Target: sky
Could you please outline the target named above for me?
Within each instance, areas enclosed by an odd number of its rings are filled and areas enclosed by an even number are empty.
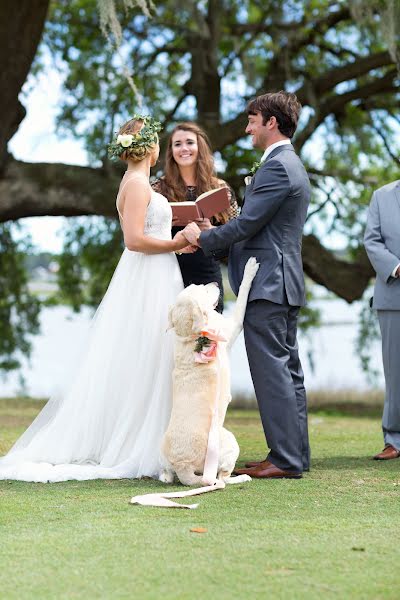
[[[52,68],[47,70],[34,79],[30,77],[24,87],[21,103],[27,108],[27,114],[9,145],[9,150],[13,155],[17,159],[29,162],[59,162],[68,164],[87,165],[87,155],[81,142],[70,139],[59,139],[55,131],[55,121],[61,94],[62,76]],[[21,229],[15,231],[15,237],[25,237],[27,231],[31,235],[32,241],[38,250],[56,253],[60,252],[62,247],[62,235],[60,231],[65,220],[63,217],[35,217],[20,220]]]

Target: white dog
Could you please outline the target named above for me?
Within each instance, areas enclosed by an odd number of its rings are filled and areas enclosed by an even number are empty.
[[[250,480],[249,476],[230,478],[239,454],[239,447],[233,434],[223,427],[227,407],[231,399],[228,351],[243,328],[243,322],[250,288],[259,266],[255,258],[250,258],[246,265],[233,315],[229,320],[214,310],[218,302],[219,292],[218,286],[212,283],[205,285],[191,285],[181,292],[169,313],[170,327],[175,330],[176,336],[174,357],[175,363],[173,374],[173,406],[169,425],[163,440],[162,451],[167,465],[160,477],[161,481],[172,483],[175,473],[183,485],[191,485],[204,484],[203,473],[212,416],[218,393],[218,411],[219,447],[217,477],[220,482],[230,483]],[[223,337],[226,341],[219,341],[204,348],[206,361],[211,356],[210,362],[195,362],[195,346],[203,331],[203,337],[209,332],[211,337]],[[213,353],[218,356],[212,360]]]

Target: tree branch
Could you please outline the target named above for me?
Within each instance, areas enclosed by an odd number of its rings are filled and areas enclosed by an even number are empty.
[[[320,95],[331,90],[340,83],[357,78],[369,72],[374,69],[394,64],[388,52],[382,52],[377,54],[360,58],[344,65],[327,71],[322,75],[310,81],[316,95]],[[302,98],[302,93],[300,89],[296,94],[301,102],[305,102],[305,98]]]
[[[316,168],[307,164],[304,160],[306,170],[311,179],[316,180],[319,178],[325,178],[329,177],[342,180],[346,182],[352,181],[353,182],[362,185],[368,184],[372,185],[377,184],[378,179],[374,176],[366,175],[359,177],[357,177],[352,170],[330,170],[328,171]]]
[[[19,219],[23,217],[49,215],[54,216],[67,216],[96,215],[116,218],[115,200],[121,175],[117,170],[110,175],[99,169],[59,164],[37,163],[24,163],[13,159],[8,162],[4,176],[0,181],[0,222]],[[315,281],[331,290],[349,302],[360,298],[373,273],[365,253],[361,253],[359,259],[353,263],[337,259],[333,253],[322,246],[315,236],[310,235],[303,237],[303,256],[305,272]]]
[[[353,89],[348,92],[341,94],[330,95],[316,106],[316,112],[310,119],[306,126],[296,134],[296,148],[300,150],[305,143],[330,114],[340,118],[344,114],[346,105],[354,101],[361,100],[365,100],[371,103],[371,97],[377,94],[385,94],[398,92],[398,88],[394,85],[394,81],[398,74],[396,69],[391,69],[383,76]]]
[[[173,54],[178,54],[182,55],[191,51],[186,47],[177,47],[172,44],[167,44],[159,48],[156,47],[152,53],[146,56],[146,61],[139,66],[142,72],[146,73],[147,69],[151,66],[158,57],[160,55],[165,53],[170,55]]]
[[[3,176],[0,180],[0,222],[27,217],[48,215],[57,216],[102,215],[112,217],[116,216],[115,200],[119,183],[118,170],[111,176],[99,169],[54,163],[26,163],[12,159],[7,162]]]
[[[313,43],[318,35],[325,35],[327,31],[339,23],[339,22],[347,20],[351,18],[351,14],[349,8],[345,7],[333,12],[326,11],[324,16],[314,22],[310,22],[310,27],[306,32],[302,32],[301,28],[297,28],[294,35],[290,38],[290,50],[296,52],[301,48]]]
[[[400,166],[400,160],[398,156],[392,151],[392,147],[388,140],[386,138],[381,129],[377,127],[371,122],[370,126],[376,133],[381,139],[383,143],[386,150],[391,158],[396,164]]]
[[[350,303],[361,298],[365,290],[374,274],[365,251],[361,248],[357,261],[351,263],[335,257],[334,253],[326,249],[314,235],[308,235],[303,237],[303,246],[302,250],[304,269],[306,274],[315,282],[322,285]]]

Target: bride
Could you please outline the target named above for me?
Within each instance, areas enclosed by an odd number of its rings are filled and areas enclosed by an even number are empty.
[[[166,198],[150,188],[149,181],[150,167],[155,165],[159,154],[158,133],[161,125],[150,117],[137,115],[126,123],[110,146],[110,156],[126,161],[128,166],[120,185],[116,203],[126,246],[106,293],[92,321],[88,344],[79,368],[70,385],[60,397],[52,398],[6,456],[0,459],[0,479],[8,479],[41,482],[56,482],[68,480],[156,477],[161,473],[160,445],[170,417],[172,385],[171,380],[173,354],[171,332],[167,332],[167,311],[183,287],[179,267],[173,251],[192,252],[181,232],[171,240],[171,209]]]

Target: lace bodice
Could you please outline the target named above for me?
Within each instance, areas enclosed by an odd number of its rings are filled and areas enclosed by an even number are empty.
[[[145,235],[159,239],[165,239],[163,240],[171,239],[172,211],[167,199],[159,193],[152,190],[151,195],[151,200],[148,206],[147,211],[144,231]]]
[[[151,192],[151,198],[147,210],[144,231],[145,235],[159,239],[167,240],[171,238],[172,212],[171,208],[169,205],[167,198],[152,189]],[[122,191],[128,181],[135,180],[135,175],[128,178],[125,176],[126,180],[122,180],[116,202],[117,209],[120,219],[122,228],[123,226],[123,218],[120,210],[119,201]]]

